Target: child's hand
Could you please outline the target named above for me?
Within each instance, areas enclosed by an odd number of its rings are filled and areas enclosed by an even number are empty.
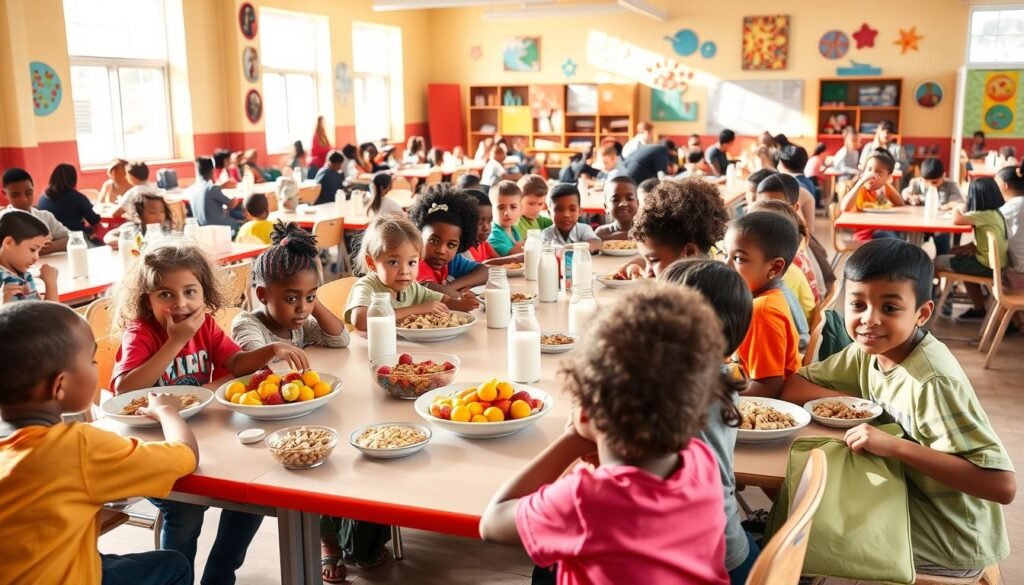
[[[151,392],[148,395],[148,406],[140,410],[142,414],[155,420],[159,420],[161,416],[173,413],[179,413],[180,401],[177,396],[171,394]]]
[[[186,342],[194,336],[202,325],[205,319],[205,307],[200,307],[190,315],[181,321],[176,323],[173,320],[170,309],[166,313],[167,332],[169,338],[182,343]]]
[[[274,351],[274,356],[288,363],[293,370],[304,371],[310,369],[308,357],[303,350],[288,343],[280,342],[276,342],[272,344]]]
[[[435,313],[450,313],[448,305],[441,301],[428,301],[420,304],[417,308],[421,309],[417,312],[420,314]]]
[[[473,293],[466,291],[458,298],[451,299],[447,303],[447,307],[451,309],[462,311],[470,311],[479,307],[480,303]]]
[[[57,267],[47,264],[42,264],[40,267],[40,279],[46,284],[48,289],[51,288],[51,285],[56,285],[58,273]]]
[[[2,299],[4,304],[15,300],[18,295],[24,295],[29,292],[29,288],[27,284],[9,284],[0,285],[0,290],[2,290]]]
[[[882,184],[880,176],[876,173],[866,173],[861,179],[864,185],[867,189],[872,190],[879,188]]]
[[[510,250],[508,255],[523,253],[524,251],[524,240],[519,240],[521,241],[516,242]]]
[[[845,436],[845,441],[850,449],[857,453],[869,453],[881,457],[890,457],[894,456],[899,446],[900,439],[868,424],[863,423],[848,430]]]

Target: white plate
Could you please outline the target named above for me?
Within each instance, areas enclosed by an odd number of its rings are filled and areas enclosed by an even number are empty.
[[[421,395],[414,403],[415,410],[423,419],[445,430],[466,438],[493,438],[506,436],[516,433],[533,424],[542,417],[547,415],[553,407],[554,401],[550,394],[534,387],[518,383],[511,383],[516,392],[525,390],[535,398],[543,400],[544,405],[539,412],[523,419],[515,419],[498,422],[479,423],[463,422],[455,422],[434,417],[429,412],[430,405],[436,396],[447,396],[455,392],[478,386],[484,382],[466,383],[455,384],[436,389]]]
[[[617,257],[622,257],[633,256],[638,254],[638,250],[636,248],[628,249],[610,249],[603,248],[599,251],[603,255]]]
[[[757,443],[774,441],[789,437],[810,423],[811,417],[809,413],[801,407],[785,401],[775,399],[758,397],[740,397],[741,404],[745,402],[756,402],[792,416],[796,423],[793,427],[776,430],[760,430],[738,429],[737,441],[744,443]]]
[[[205,388],[196,386],[167,386],[140,389],[115,396],[102,403],[101,408],[105,416],[129,426],[140,427],[154,427],[159,425],[158,421],[143,415],[127,415],[119,414],[128,403],[136,398],[146,396],[151,392],[179,395],[195,394],[200,400],[200,404],[180,411],[182,418],[188,420],[214,400],[214,393]]]
[[[607,275],[598,275],[594,279],[602,285],[609,288],[627,288],[635,286],[643,279],[619,280],[610,279],[606,278]]]
[[[405,457],[416,453],[429,443],[432,437],[432,431],[426,426],[414,423],[400,422],[388,422],[386,423],[379,423],[363,426],[353,431],[349,436],[349,443],[369,457],[381,459],[391,459]],[[399,426],[411,428],[419,431],[425,434],[426,438],[422,441],[418,443],[399,448],[384,449],[364,447],[356,443],[356,439],[365,431],[369,429],[383,426]]]
[[[452,311],[451,313],[471,320],[464,325],[457,327],[453,327],[433,329],[413,329],[398,327],[396,330],[398,335],[409,341],[441,341],[454,338],[469,330],[477,321],[476,317],[468,313],[460,311]]]
[[[486,285],[479,285],[470,289],[470,290],[480,302],[482,308],[485,308],[485,295]],[[529,295],[532,297],[529,302],[533,303],[534,305],[538,305],[539,301],[539,295],[536,293],[530,292],[521,288],[517,290],[518,289],[514,289],[510,289],[510,294],[524,294]],[[513,301],[513,303],[518,302],[527,302],[525,301]]]
[[[556,333],[569,336],[575,339],[573,343],[561,345],[541,345],[541,349],[542,353],[556,354],[571,351],[575,346],[579,338],[577,336],[562,332],[542,332],[542,336],[554,334]]]
[[[894,207],[890,208],[880,208],[862,209],[861,211],[865,213],[884,214],[888,214],[895,213],[899,210]]]
[[[252,375],[242,377],[230,380],[221,385],[216,391],[215,396],[217,401],[233,411],[243,414],[257,420],[283,420],[295,418],[305,415],[318,409],[340,394],[342,383],[341,379],[334,375],[318,372],[321,380],[331,385],[332,391],[326,395],[309,401],[288,403],[280,405],[242,405],[233,403],[225,398],[226,389],[232,382],[237,381],[247,384]],[[288,370],[274,370],[275,374],[282,375],[288,373]]]
[[[804,404],[803,407],[810,415],[814,421],[820,424],[831,427],[845,429],[851,428],[862,423],[868,423],[876,419],[882,414],[883,410],[881,406],[868,400],[850,396],[848,397],[831,397],[812,400]],[[819,403],[832,400],[842,402],[855,409],[862,410],[868,410],[873,415],[867,418],[855,419],[841,419],[818,416],[813,413],[813,407]]]

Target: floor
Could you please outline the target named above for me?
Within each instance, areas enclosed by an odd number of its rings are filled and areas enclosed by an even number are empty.
[[[358,584],[383,583],[403,583],[461,585],[484,583],[491,585],[523,585],[529,583],[532,565],[525,554],[507,547],[486,544],[480,541],[405,529],[404,534],[405,559],[366,571],[349,567],[349,582]],[[990,370],[982,369],[984,356],[970,339],[978,337],[979,323],[956,323],[949,319],[938,319],[932,329],[952,350],[971,380],[975,390],[1017,468],[1024,469],[1024,425],[1020,424],[1021,382],[1024,377],[1024,335],[1007,336]],[[249,556],[238,574],[238,583],[248,585],[272,585],[280,582],[276,522],[268,518],[261,528],[249,550]],[[150,533],[139,527],[123,526],[100,538],[100,551],[110,553],[123,553],[150,550],[152,541]],[[1012,548],[1024,547],[1024,485],[1014,504],[1003,508]],[[1024,554],[1015,554],[1000,564],[1006,583],[1024,582]],[[209,529],[200,536],[198,566],[202,567],[213,540],[217,519],[217,510],[209,510],[205,525]],[[748,489],[745,493],[748,502],[755,508],[768,506],[768,500],[757,490]],[[819,219],[816,231],[821,242],[829,242],[826,221]],[[963,308],[958,306],[953,314],[958,314]]]

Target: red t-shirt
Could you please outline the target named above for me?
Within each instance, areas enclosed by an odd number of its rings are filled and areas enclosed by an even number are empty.
[[[430,283],[443,284],[447,283],[448,275],[448,267],[447,263],[441,270],[435,270],[429,266],[426,262],[421,259],[419,263],[417,281],[420,283]]]
[[[227,359],[241,350],[239,346],[221,330],[212,315],[207,314],[201,327],[166,368],[160,379],[152,381],[154,386],[182,385],[201,386],[230,373],[224,365]],[[112,381],[139,367],[154,355],[168,340],[167,332],[152,319],[132,321],[123,332],[121,346],[118,351],[112,376]]]
[[[488,241],[483,241],[468,250],[471,257],[476,261],[481,263],[487,260],[500,257],[500,256],[494,249]]]

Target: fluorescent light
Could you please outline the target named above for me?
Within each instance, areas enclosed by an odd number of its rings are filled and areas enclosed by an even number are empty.
[[[442,8],[456,8],[479,7],[498,5],[518,5],[541,4],[551,4],[556,0],[373,0],[373,11],[387,11],[416,10]]]
[[[650,6],[645,0],[617,0],[617,4],[622,7],[659,21],[664,21],[668,19],[668,13],[664,10]]]
[[[620,13],[624,11],[624,7],[614,4],[555,4],[515,10],[488,10],[483,13],[483,20],[503,20],[526,19],[589,15],[598,14]]]

